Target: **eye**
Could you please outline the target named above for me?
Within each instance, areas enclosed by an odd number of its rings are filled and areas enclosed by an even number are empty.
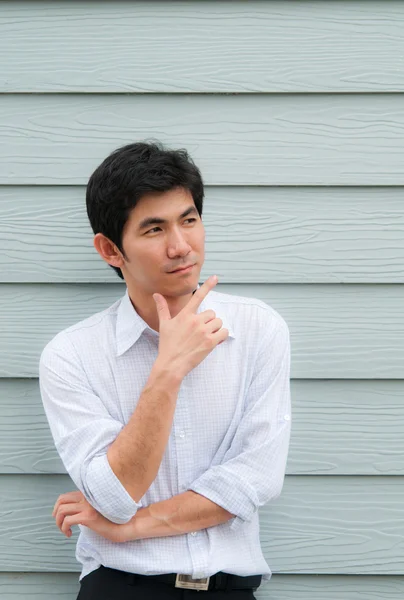
[[[153,228],[147,231],[146,231],[144,235],[148,235],[147,234],[156,232],[156,230],[161,230],[161,228],[157,226]],[[198,219],[194,218],[189,218],[184,221],[184,222],[188,221],[190,222],[194,222]]]

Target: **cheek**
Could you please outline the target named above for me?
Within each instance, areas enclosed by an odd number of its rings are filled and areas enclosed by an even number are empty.
[[[157,248],[153,248],[151,244],[147,247],[143,246],[132,247],[131,250],[130,263],[129,268],[135,273],[139,274],[143,272],[148,272],[154,270],[155,265],[161,263],[161,258],[160,253]]]
[[[142,267],[145,272],[150,273],[154,272],[157,273],[161,273],[162,265],[166,265],[168,260],[167,258],[165,244],[156,244],[155,246],[148,249],[148,252],[143,254],[142,259]]]

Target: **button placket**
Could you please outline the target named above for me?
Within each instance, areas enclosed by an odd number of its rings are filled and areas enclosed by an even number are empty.
[[[186,381],[183,379],[177,401],[176,409],[174,417],[174,435],[177,458],[178,488],[180,493],[186,491],[187,487],[193,480],[193,451],[190,433],[190,416],[188,404]]]
[[[206,534],[202,529],[200,532],[192,532],[190,536],[188,536],[189,542],[189,546],[194,573],[193,576],[194,578],[203,577],[202,573],[206,572],[208,567],[207,558],[208,555],[206,546],[206,542],[205,538]],[[192,535],[195,534],[200,533],[200,535]]]
[[[175,436],[178,461],[178,467],[179,489],[184,492],[195,478],[194,467],[195,463],[192,442],[192,431],[190,399],[193,396],[191,390],[188,394],[189,386],[185,377],[182,383],[181,388],[181,401],[177,403]],[[205,537],[207,534],[203,531],[196,531],[188,533],[188,545],[194,573],[203,573],[207,567],[207,559],[208,555]]]

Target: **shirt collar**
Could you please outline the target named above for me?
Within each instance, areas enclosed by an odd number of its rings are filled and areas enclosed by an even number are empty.
[[[117,312],[116,333],[116,338],[117,350],[116,355],[119,356],[128,350],[139,338],[145,329],[150,328],[146,322],[142,319],[133,306],[129,296],[128,288],[126,288],[125,294],[122,298]]]
[[[158,336],[159,334],[152,329],[141,317],[134,308],[129,296],[128,288],[126,286],[126,291],[120,302],[117,313],[116,332],[116,355],[119,356],[126,352],[139,339],[143,332],[147,329]],[[219,310],[215,307],[216,316],[222,320],[224,328],[228,329],[229,333],[229,337],[235,338],[234,332],[229,323],[225,310],[225,305],[219,305]],[[205,297],[200,305],[197,312],[199,313],[210,308],[209,303]],[[200,289],[200,284],[198,284],[197,289]]]

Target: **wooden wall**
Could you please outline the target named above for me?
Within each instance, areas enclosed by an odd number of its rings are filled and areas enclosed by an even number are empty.
[[[260,511],[262,546],[274,577],[255,594],[261,600],[400,600],[404,597],[404,52],[404,3],[398,0],[241,1],[52,1],[0,2],[0,418],[0,595],[3,600],[75,599],[80,568],[74,556],[77,528],[70,540],[59,532],[50,513],[58,495],[74,488],[54,448],[42,406],[37,377],[40,351],[58,331],[110,305],[124,293],[124,285],[96,253],[85,209],[85,185],[92,171],[111,150],[126,142],[158,139],[175,148],[186,147],[202,170],[207,189],[203,219],[207,230],[206,257],[202,280],[215,271],[219,276],[218,290],[261,298],[280,312],[290,327],[292,350],[292,437],[285,484],[281,497]]]

